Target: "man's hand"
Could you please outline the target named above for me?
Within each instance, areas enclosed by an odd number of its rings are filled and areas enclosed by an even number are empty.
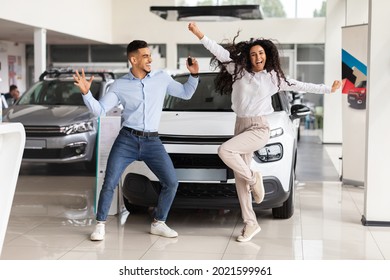
[[[200,31],[195,22],[191,22],[190,24],[189,22],[188,28],[194,35],[198,37],[198,39],[202,39],[204,36],[204,34]]]
[[[94,76],[90,76],[92,77],[88,80],[86,79],[84,70],[82,67],[82,72],[81,76],[77,70],[76,71],[76,75],[73,75],[75,82],[74,84],[79,87],[83,95],[87,94],[89,92],[91,85],[92,82],[94,78]]]
[[[191,74],[191,75],[196,76],[198,75],[199,69],[199,65],[196,59],[192,57],[188,57],[188,59],[186,63],[187,68]],[[193,64],[189,65],[188,60],[191,60]]]

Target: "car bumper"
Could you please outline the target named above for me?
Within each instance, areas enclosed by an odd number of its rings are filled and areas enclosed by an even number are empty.
[[[175,208],[193,208],[216,209],[228,209],[240,207],[234,183],[190,182],[180,182],[172,207]],[[157,205],[158,197],[160,190],[160,185],[158,181],[152,181],[140,174],[128,173],[124,180],[122,190],[123,194],[131,204],[153,207]],[[276,177],[268,176],[263,178],[266,195],[264,201],[260,204],[252,204],[257,209],[267,209],[282,206],[283,202],[287,200],[289,193],[285,191],[280,182]]]
[[[96,133],[90,133],[80,133],[72,135],[53,137],[26,137],[26,143],[23,156],[23,161],[28,162],[62,163],[68,163],[89,161],[93,158],[94,148],[96,140]]]

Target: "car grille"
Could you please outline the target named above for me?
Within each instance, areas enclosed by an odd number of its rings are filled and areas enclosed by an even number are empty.
[[[159,134],[160,138],[164,145],[165,144],[186,144],[191,145],[189,144],[206,145],[220,145],[230,139],[233,136],[176,136]]]
[[[176,196],[180,197],[193,198],[205,198],[209,199],[216,198],[237,198],[236,188],[234,184],[221,183],[213,185],[214,184],[210,184],[204,185],[206,184],[192,183],[183,183],[181,182],[177,190]]]
[[[59,126],[25,126],[26,137],[49,137],[62,136],[66,135],[61,129]]]
[[[226,169],[227,167],[219,157],[217,154],[171,154],[173,153],[169,154],[176,169],[177,168],[213,168],[220,169],[218,168]]]

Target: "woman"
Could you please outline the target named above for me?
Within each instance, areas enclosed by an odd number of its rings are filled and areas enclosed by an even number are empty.
[[[269,128],[266,116],[273,112],[271,96],[281,90],[288,90],[301,91],[324,94],[336,91],[341,85],[340,81],[334,81],[332,87],[302,82],[286,78],[281,68],[278,50],[274,43],[267,39],[259,39],[234,43],[228,45],[226,49],[210,39],[202,33],[195,23],[189,23],[188,28],[214,56],[213,61],[221,68],[216,81],[216,88],[223,94],[231,94],[232,108],[236,115],[234,137],[221,145],[218,150],[218,154],[225,164],[234,171],[237,191],[243,219],[245,225],[237,241],[244,242],[251,240],[261,229],[258,223],[252,205],[252,194],[256,203],[261,203],[265,193],[261,173],[250,170],[250,164],[253,152],[265,146],[269,139]]]

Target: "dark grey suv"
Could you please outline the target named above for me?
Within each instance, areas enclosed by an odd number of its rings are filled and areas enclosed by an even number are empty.
[[[73,71],[63,70],[50,70],[43,73],[40,77],[38,82],[25,92],[17,102],[3,113],[3,122],[19,122],[24,125],[26,133],[26,143],[22,161],[31,162],[58,163],[68,163],[83,162],[89,170],[93,170],[96,166],[95,146],[97,133],[97,118],[90,113],[83,101],[79,88],[74,85]],[[107,91],[109,87],[114,81],[114,74],[106,72],[86,72],[87,77],[93,74],[95,78],[91,86],[91,91],[96,99],[100,99]]]

